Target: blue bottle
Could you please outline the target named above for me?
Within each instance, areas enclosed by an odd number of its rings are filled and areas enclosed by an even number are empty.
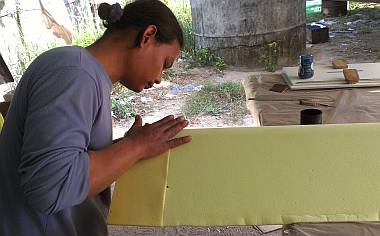
[[[300,79],[308,79],[313,77],[314,76],[313,61],[313,55],[309,54],[305,54],[300,56],[300,64],[299,71],[298,75]]]

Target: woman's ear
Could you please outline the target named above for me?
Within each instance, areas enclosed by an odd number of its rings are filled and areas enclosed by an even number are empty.
[[[141,48],[146,46],[150,44],[155,42],[155,38],[157,31],[157,27],[154,25],[149,25],[145,30],[142,37],[140,44],[140,46]]]

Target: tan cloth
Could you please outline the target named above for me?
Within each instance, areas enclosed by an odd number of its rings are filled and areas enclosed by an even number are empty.
[[[283,236],[343,236],[374,236],[380,234],[380,223],[366,223],[340,223],[318,224],[299,224],[289,225],[285,226],[283,232]]]
[[[296,125],[300,123],[300,110],[311,108],[316,108],[323,111],[323,124],[353,123],[367,123],[380,122],[380,87],[368,88],[338,89],[312,90],[302,90],[294,91],[288,90],[282,93],[274,92],[270,91],[274,84],[285,84],[281,76],[276,74],[273,75],[253,76],[243,82],[247,97],[257,99],[247,101],[247,106],[254,118],[257,125],[265,126],[284,125]],[[312,99],[319,102],[334,107],[313,107],[298,104],[300,99]]]

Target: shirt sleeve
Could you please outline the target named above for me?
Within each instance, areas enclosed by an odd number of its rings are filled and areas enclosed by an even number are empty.
[[[90,141],[91,129],[100,105],[98,86],[94,79],[82,69],[71,67],[44,74],[28,87],[28,109],[26,115],[21,153],[21,161],[19,165],[20,183],[25,197],[30,207],[45,214],[53,214],[63,209],[79,204],[86,199],[89,188],[89,157],[87,151]]]

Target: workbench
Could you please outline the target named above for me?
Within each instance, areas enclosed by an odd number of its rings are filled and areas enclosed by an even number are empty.
[[[350,1],[357,2],[361,2],[376,3],[380,3],[380,0],[333,0],[336,1],[347,1],[345,2],[349,1],[352,2]]]
[[[247,98],[247,106],[253,116],[255,125],[262,126],[297,125],[300,123],[300,110],[311,108],[316,108],[323,111],[323,124],[330,124],[357,123],[369,123],[380,122],[380,87],[358,88],[334,89],[293,91],[287,90],[281,93],[269,91],[276,84],[286,84],[280,74],[265,74],[263,75],[253,75],[249,78],[243,81],[244,86]],[[322,105],[318,107],[300,105],[302,99],[316,101]]]

